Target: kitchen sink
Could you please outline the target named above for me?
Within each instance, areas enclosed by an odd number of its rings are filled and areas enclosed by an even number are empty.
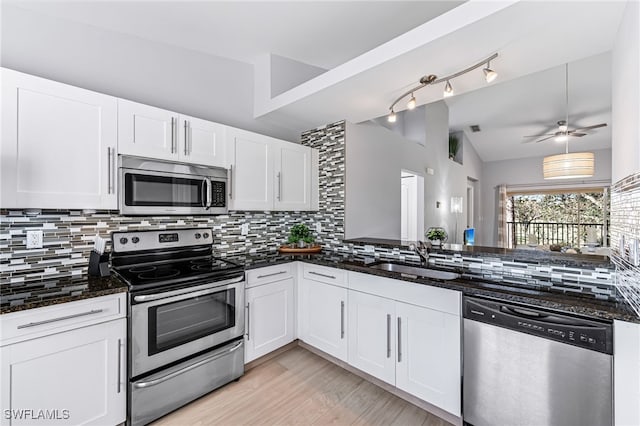
[[[426,268],[401,264],[386,262],[378,263],[370,266],[370,268],[410,275],[441,280],[451,280],[459,278],[459,274],[452,272],[435,270]]]

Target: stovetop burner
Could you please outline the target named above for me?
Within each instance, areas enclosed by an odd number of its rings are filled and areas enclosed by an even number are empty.
[[[180,271],[176,269],[170,268],[164,268],[160,269],[156,269],[148,272],[139,273],[138,278],[141,280],[155,280],[168,279],[180,275]]]

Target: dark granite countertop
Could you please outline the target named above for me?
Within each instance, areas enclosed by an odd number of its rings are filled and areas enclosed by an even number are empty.
[[[103,277],[79,276],[81,277],[69,277],[46,279],[31,282],[3,283],[0,287],[0,314],[36,308],[122,292],[126,292],[129,287],[115,276]]]
[[[640,319],[627,303],[622,300],[615,302],[568,294],[502,284],[498,282],[482,281],[475,279],[463,277],[459,279],[450,281],[442,281],[418,277],[414,278],[394,272],[371,269],[368,264],[382,260],[378,258],[357,256],[332,252],[307,255],[281,255],[275,251],[270,251],[233,257],[229,259],[246,265],[246,270],[294,261],[298,261],[381,276],[406,281],[460,291],[465,295],[493,298],[505,301],[532,305],[548,309],[594,318],[609,320],[619,320],[640,323]],[[416,265],[415,263],[403,261],[402,263]],[[388,260],[393,262],[397,260]]]
[[[449,244],[447,243],[440,247],[434,246],[432,249],[434,253],[457,254],[464,255],[466,254],[478,257],[491,257],[506,260],[530,263],[537,262],[576,267],[583,267],[592,268],[596,267],[613,268],[609,256],[590,254],[570,254],[559,252],[543,250],[525,249],[511,249],[495,247],[479,246],[470,246],[459,244]],[[363,245],[371,245],[379,247],[394,248],[399,247],[408,250],[413,241],[373,238],[366,237],[354,239],[344,240],[344,243]]]

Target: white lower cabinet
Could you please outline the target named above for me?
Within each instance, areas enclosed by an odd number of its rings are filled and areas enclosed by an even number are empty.
[[[126,319],[122,318],[33,339],[5,346],[0,349],[1,358],[2,394],[1,399],[3,410],[1,424],[14,426],[39,424],[56,425],[114,425],[124,422],[126,417]]]
[[[348,352],[346,331],[347,323],[347,289],[317,281],[303,278],[301,282],[300,295],[300,304],[299,317],[301,322],[300,337],[303,341],[341,360],[346,361]]]
[[[349,290],[349,299],[348,308],[349,316],[348,363],[353,366],[373,376],[395,386],[396,378],[396,363],[395,301],[364,293]]]
[[[396,311],[397,341],[396,387],[451,413],[460,416],[461,412],[461,344],[460,317],[455,315],[405,303],[397,302],[395,306]]]
[[[247,317],[245,339],[245,362],[249,362],[293,341],[295,337],[294,329],[295,325],[294,318],[295,307],[294,300],[294,278],[289,278],[282,280],[246,289],[246,313]]]

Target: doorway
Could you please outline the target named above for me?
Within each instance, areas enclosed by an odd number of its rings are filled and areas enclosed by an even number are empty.
[[[424,230],[424,176],[414,172],[402,170],[401,175],[401,240],[410,241],[416,241],[422,238],[422,234]]]

